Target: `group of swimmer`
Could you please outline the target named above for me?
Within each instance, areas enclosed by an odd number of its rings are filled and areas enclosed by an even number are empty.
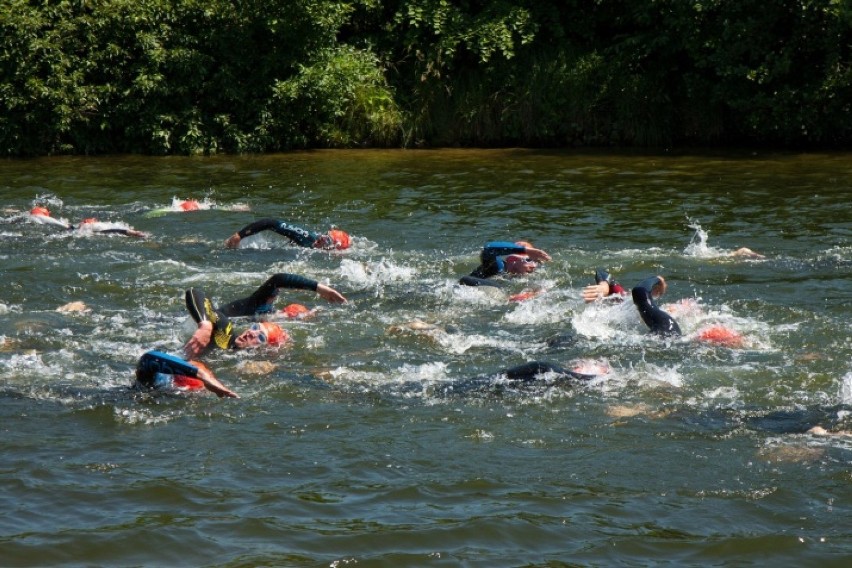
[[[237,394],[220,382],[199,359],[209,349],[251,349],[263,345],[278,346],[289,340],[287,332],[274,322],[267,321],[267,315],[274,313],[274,303],[281,289],[310,290],[331,303],[345,304],[348,299],[332,287],[296,274],[276,273],[271,276],[250,295],[217,307],[203,290],[194,287],[185,291],[186,309],[198,327],[183,347],[183,359],[157,351],[149,351],[140,358],[136,370],[136,386],[148,389],[207,389],[221,397],[239,398]],[[662,275],[651,276],[628,290],[620,284],[603,268],[595,272],[595,282],[582,289],[582,297],[587,303],[605,300],[621,301],[630,296],[642,320],[652,333],[665,337],[681,335],[681,329],[673,317],[654,302],[666,292],[667,284]],[[535,271],[540,264],[551,260],[550,254],[525,241],[492,241],[485,244],[480,254],[480,264],[468,275],[461,278],[458,284],[466,286],[502,286],[505,281],[498,277],[527,275]],[[345,250],[351,246],[351,237],[337,227],[321,233],[283,221],[264,217],[250,223],[225,240],[225,248],[236,249],[244,238],[266,231],[272,231],[286,238],[296,246],[326,250]],[[567,369],[554,363],[534,361],[501,371],[501,375],[513,380],[528,381],[545,372],[571,379],[589,379],[596,375],[581,368]],[[54,224],[68,230],[77,230],[86,225],[93,225],[92,233],[144,237],[148,234],[130,228],[98,225],[92,218],[76,226],[54,219],[46,207],[38,205],[29,212],[36,222]],[[288,317],[303,317],[311,311],[299,304],[291,304],[281,312]],[[253,318],[248,328],[239,331],[235,328],[232,318]],[[746,248],[732,252],[736,256],[762,258],[759,254]],[[198,211],[197,203],[186,201],[179,204],[182,211]],[[534,291],[512,297],[521,300],[534,296]]]

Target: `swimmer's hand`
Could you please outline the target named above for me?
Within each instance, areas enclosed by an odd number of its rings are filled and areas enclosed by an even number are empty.
[[[765,256],[752,250],[752,249],[746,247],[742,247],[732,252],[730,256],[744,258],[760,259],[764,259]]]
[[[657,276],[658,282],[654,284],[650,291],[651,297],[658,298],[664,295],[667,289],[667,284],[665,280],[662,276]]]
[[[241,398],[237,394],[226,387],[210,372],[203,368],[199,368],[198,377],[205,385],[207,389],[215,393],[218,397]]]
[[[547,261],[551,261],[551,256],[543,250],[531,247],[525,247],[524,252],[531,260],[539,262]]]
[[[323,298],[328,301],[332,303],[346,303],[347,299],[340,293],[334,289],[321,283],[317,285],[316,292]]]
[[[212,336],[213,329],[213,325],[209,320],[205,320],[199,323],[199,327],[184,347],[184,351],[187,359],[192,359],[198,356],[209,344]]]
[[[602,281],[594,285],[585,286],[582,292],[582,297],[586,303],[590,303],[609,295],[610,291],[610,284],[606,281]]]
[[[238,248],[241,238],[237,232],[231,236],[225,241],[225,248]]]

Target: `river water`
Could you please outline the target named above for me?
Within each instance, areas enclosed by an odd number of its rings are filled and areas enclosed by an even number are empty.
[[[310,152],[256,157],[174,158],[63,158],[0,162],[0,272],[5,283],[0,298],[0,566],[693,566],[720,565],[846,566],[852,553],[852,438],[841,431],[852,430],[852,155],[699,154],[689,155],[447,150],[417,151]],[[293,337],[284,349],[208,353],[204,360],[241,399],[220,399],[208,394],[151,394],[130,390],[135,362],[149,348],[178,354],[194,327],[183,306],[184,289],[197,286],[222,303],[247,295],[273,272],[294,272],[328,283],[350,300],[333,306],[311,292],[283,290],[276,307],[295,301],[317,310],[305,321],[273,316]],[[648,335],[631,302],[585,304],[579,295],[598,267],[606,267],[627,287],[658,273],[670,284],[661,302],[677,317],[685,336],[667,341]],[[509,280],[503,289],[458,287],[457,280],[475,267],[484,241],[523,239],[547,251],[553,258],[530,277]],[[297,248],[270,231],[245,239],[238,250],[225,250],[223,240],[250,221],[268,216],[319,230],[336,224],[354,236],[352,249],[333,253]],[[533,359],[606,368],[610,371],[582,384],[544,376],[529,385],[508,381],[499,370]],[[67,231],[34,222],[26,212],[38,202],[72,224],[91,216],[151,233],[148,239]],[[744,338],[736,348],[699,342],[698,333],[712,323],[726,325]],[[734,258],[729,252],[744,245],[765,255],[764,259]],[[447,388],[484,375],[494,379],[467,390]],[[541,293],[528,301],[510,302],[509,295],[533,288]],[[202,211],[180,212],[177,201],[200,199]],[[839,435],[808,433],[816,425]]]

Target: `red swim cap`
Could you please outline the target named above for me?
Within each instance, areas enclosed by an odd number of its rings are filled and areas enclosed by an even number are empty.
[[[740,333],[721,325],[713,325],[699,331],[698,335],[698,339],[726,347],[735,348],[743,347],[744,339]]]
[[[290,318],[303,318],[308,316],[311,312],[308,308],[303,305],[294,303],[287,306],[281,310],[283,314]]]
[[[48,209],[45,207],[41,206],[37,206],[33,208],[32,208],[30,212],[31,215],[38,215],[50,217],[50,213]]]
[[[267,337],[267,345],[279,345],[289,340],[289,335],[281,327],[274,323],[270,322],[261,322],[260,325]]]
[[[195,200],[187,200],[180,203],[180,208],[184,211],[196,211],[200,209],[199,203]]]
[[[199,379],[182,375],[174,375],[173,380],[174,387],[190,390],[200,390],[205,388],[204,382]]]
[[[350,239],[349,235],[345,232],[337,229],[333,229],[328,232],[329,237],[331,237],[335,248],[339,250],[344,250],[350,248]]]
[[[508,299],[509,302],[522,302],[534,298],[540,294],[540,291],[528,290],[517,294],[511,295]]]

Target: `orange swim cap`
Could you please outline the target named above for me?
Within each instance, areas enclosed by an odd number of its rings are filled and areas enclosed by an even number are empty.
[[[331,238],[334,244],[334,248],[340,250],[344,250],[350,248],[350,239],[349,235],[345,232],[338,229],[334,229],[327,232]]]
[[[511,295],[508,299],[509,302],[522,302],[534,298],[540,294],[540,291],[529,290],[517,294]]]
[[[311,312],[308,308],[303,305],[294,303],[287,306],[281,310],[283,314],[290,318],[303,318],[308,316]]]
[[[260,325],[267,337],[267,345],[279,345],[289,340],[289,335],[281,327],[274,323],[270,322],[261,322]]]
[[[31,215],[38,215],[50,217],[50,213],[48,209],[45,207],[41,206],[37,206],[33,208],[32,208],[30,212]]]
[[[97,219],[95,218],[86,218],[82,220],[80,224],[82,225],[87,224],[92,224],[97,222]]]
[[[196,211],[200,209],[199,203],[195,200],[187,200],[180,203],[180,208],[184,211]]]
[[[698,335],[698,339],[726,347],[735,348],[743,347],[744,339],[740,333],[721,325],[713,325],[699,331]]]

